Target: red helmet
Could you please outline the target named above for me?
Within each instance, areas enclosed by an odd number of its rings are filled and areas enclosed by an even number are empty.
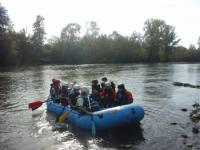
[[[61,81],[56,79],[52,79],[53,86],[54,85],[56,86],[59,85]]]

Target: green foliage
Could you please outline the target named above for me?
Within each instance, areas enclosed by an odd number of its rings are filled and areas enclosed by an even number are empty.
[[[34,24],[33,25],[33,31],[34,33],[31,39],[31,40],[35,46],[41,48],[39,47],[43,46],[44,42],[45,30],[44,24],[43,20],[44,22],[44,17],[43,17],[39,15],[36,17],[36,20]]]
[[[30,40],[33,45],[33,46],[30,50],[32,51],[30,52],[32,55],[31,54],[32,62],[36,64],[40,63],[42,55],[42,51],[44,43],[45,36],[46,32],[45,34],[44,19],[45,18],[39,15],[36,18],[36,20],[33,25],[33,35]]]
[[[0,65],[12,65],[16,63],[16,58],[17,54],[16,47],[16,42],[17,41],[13,40],[13,33],[5,33],[3,38],[0,41],[0,54],[1,58],[0,61]]]
[[[175,28],[173,26],[167,25],[165,21],[157,19],[150,19],[145,22],[144,31],[144,38],[146,47],[148,50],[148,57],[149,61],[160,61],[164,60],[165,61],[169,61],[169,57],[171,54],[173,47],[177,45],[180,40],[179,38],[178,40],[175,32]],[[164,56],[165,55],[167,56]],[[161,57],[163,58],[160,58]]]
[[[200,50],[200,36],[199,36],[197,44],[198,44],[198,50]]]
[[[62,41],[64,41],[68,43],[74,43],[78,41],[81,28],[81,26],[79,24],[75,23],[71,23],[69,24],[64,28],[62,29],[61,33],[61,37]]]
[[[3,35],[3,34],[7,29],[10,23],[10,21],[9,17],[7,13],[7,11],[1,4],[0,2],[0,39]]]

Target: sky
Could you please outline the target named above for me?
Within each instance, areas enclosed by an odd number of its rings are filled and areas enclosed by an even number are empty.
[[[151,18],[164,20],[166,23],[175,27],[175,30],[178,36],[181,40],[180,45],[187,47],[191,44],[196,45],[200,34],[200,0],[0,0],[1,4],[8,10],[8,14],[14,24],[14,29],[18,31],[24,28],[30,33],[32,33],[32,27],[37,15],[42,15],[45,19],[44,23],[45,25],[45,30],[47,34],[47,38],[51,38],[53,36],[59,36],[62,29],[67,26],[67,24],[76,22],[81,25],[82,29],[82,33],[84,35],[87,24],[91,21],[96,21],[100,29],[100,33],[109,34],[113,31],[117,31],[121,34],[125,36],[129,36],[135,31],[143,34],[144,21]]]

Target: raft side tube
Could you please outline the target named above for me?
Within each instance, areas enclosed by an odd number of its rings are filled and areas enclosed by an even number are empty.
[[[96,127],[96,129],[101,130],[127,125],[129,124],[138,122],[143,119],[144,115],[144,111],[142,107],[140,105],[134,104],[133,103],[127,105],[119,106],[99,111],[93,113],[93,119],[95,123]],[[69,112],[68,119],[67,117],[66,122],[70,123],[84,129],[91,129],[91,119],[92,119],[90,115],[86,115],[80,114],[77,110],[73,110],[70,108],[66,106],[62,106],[61,104],[57,104],[52,102],[48,102],[47,105],[47,110],[55,114],[55,115],[59,115],[65,112]]]

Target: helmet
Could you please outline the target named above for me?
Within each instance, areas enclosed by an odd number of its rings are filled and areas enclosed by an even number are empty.
[[[80,90],[80,85],[74,85],[73,88],[75,90]]]
[[[103,77],[101,80],[104,82],[107,82],[108,81],[107,77]]]
[[[70,85],[66,82],[65,82],[63,83],[62,84],[63,87],[68,87]]]
[[[118,89],[125,89],[125,88],[124,84],[119,84],[118,87]]]
[[[56,79],[52,79],[52,81],[53,85],[58,86],[59,85],[61,81]]]
[[[107,87],[111,86],[111,82],[107,81],[105,83],[106,88]]]
[[[89,89],[86,87],[82,87],[81,89],[81,93],[84,93],[88,95],[89,93]]]

